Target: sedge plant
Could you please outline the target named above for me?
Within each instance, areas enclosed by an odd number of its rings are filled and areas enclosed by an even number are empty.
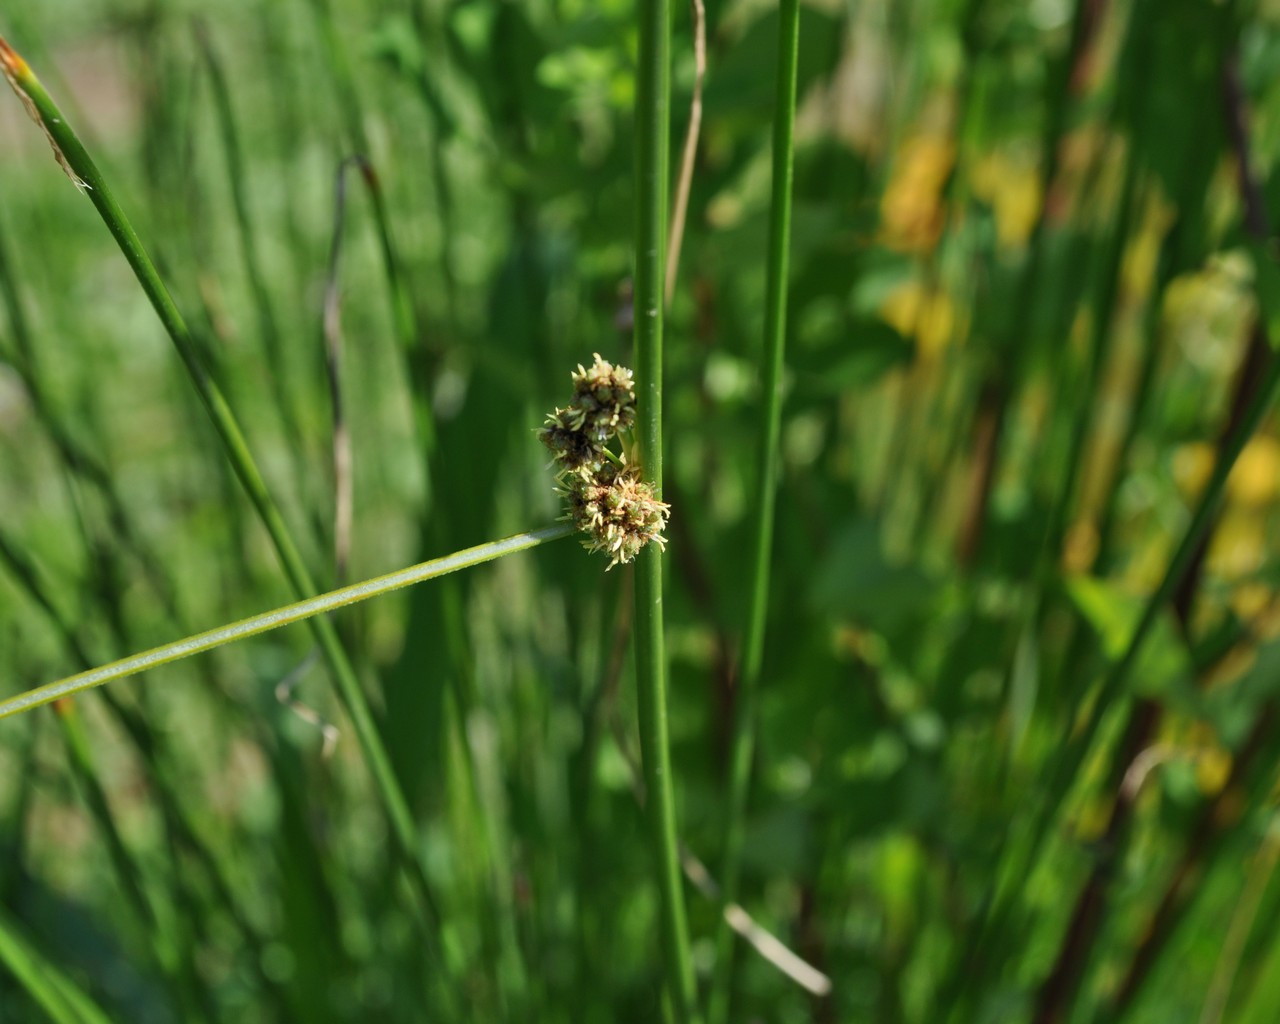
[[[270,537],[290,585],[300,600],[314,596],[316,587],[291,532],[270,493],[230,405],[203,362],[193,336],[153,262],[109,186],[72,127],[23,58],[0,37],[0,68],[31,116],[48,138],[56,160],[77,188],[91,200],[134,273],[178,353],[241,484]],[[329,620],[318,616],[308,621],[352,722],[390,823],[402,859],[426,909],[433,903],[416,849],[412,815],[375,724],[369,704],[337,632]]]
[[[803,7],[795,63],[802,110],[790,255],[778,225],[788,197],[765,122],[783,118],[770,55],[788,47],[796,6],[712,8],[703,141],[690,142],[665,215],[665,65],[697,109],[704,51],[666,53],[667,19],[688,39],[679,5],[598,6],[583,24],[563,5],[409,3],[399,14],[342,0],[287,0],[209,24],[219,61],[191,62],[191,24],[167,10],[122,22],[107,47],[135,48],[115,76],[142,107],[137,129],[65,103],[88,151],[146,179],[152,226],[135,221],[321,590],[331,528],[353,580],[419,561],[401,575],[324,595],[289,587],[218,442],[138,319],[139,295],[88,206],[58,179],[35,133],[6,153],[0,291],[0,429],[8,512],[0,540],[0,620],[8,677],[40,681],[153,650],[0,706],[0,1016],[154,1020],[118,994],[122,977],[173,1018],[598,1021],[944,1019],[1269,1021],[1276,971],[1274,843],[1277,447],[1274,414],[1239,400],[1241,382],[1276,387],[1264,360],[1237,360],[1249,328],[1276,322],[1275,268],[1226,169],[1256,180],[1268,165],[1265,20],[1194,0],[1065,6],[1059,18],[979,1],[895,8],[881,21],[837,4]],[[297,697],[343,733],[332,757],[271,691],[309,646],[307,630],[260,631],[305,617],[336,625],[390,759],[436,914],[424,908],[358,735],[319,679],[299,676]],[[49,86],[68,31],[30,4],[9,23]],[[364,178],[361,234],[327,203],[338,164]],[[227,640],[256,635],[82,700],[55,699]],[[86,964],[65,925],[88,915],[117,956]],[[1240,99],[1226,124],[1216,75],[1238,50]],[[168,648],[155,644],[274,605],[276,611]],[[330,428],[350,446],[350,474],[322,455]],[[326,358],[342,367],[342,412],[324,396]],[[781,936],[823,973],[798,970],[760,930]],[[671,295],[681,209],[688,210],[681,288]],[[301,444],[283,423],[274,383],[293,397]],[[354,612],[347,604],[415,580],[424,583]],[[717,932],[722,916],[762,957]],[[637,202],[635,264],[624,227]],[[659,251],[669,296],[655,300]],[[637,298],[617,290],[634,265]]]

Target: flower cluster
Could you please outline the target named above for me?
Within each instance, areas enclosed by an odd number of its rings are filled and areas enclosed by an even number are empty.
[[[670,506],[656,499],[651,486],[643,480],[637,467],[628,464],[625,455],[616,455],[606,446],[613,437],[632,428],[635,421],[634,383],[630,369],[614,366],[595,354],[593,366],[573,373],[574,397],[569,407],[552,411],[537,436],[554,455],[558,469],[559,492],[565,497],[568,508],[565,518],[587,535],[584,544],[589,550],[608,553],[612,565],[628,562],[651,540],[664,548],[663,532]]]

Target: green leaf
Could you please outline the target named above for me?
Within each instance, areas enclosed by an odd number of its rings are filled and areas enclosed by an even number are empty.
[[[853,618],[861,625],[874,629],[890,637],[901,636],[927,616],[938,592],[937,582],[916,566],[889,561],[881,550],[878,523],[865,519],[857,519],[848,523],[821,557],[811,590],[811,602],[816,609],[839,616]]]
[[[1067,594],[1098,637],[1104,656],[1113,662],[1122,657],[1128,647],[1145,605],[1145,598],[1124,592],[1115,583],[1081,575],[1068,578],[1065,582]],[[1190,685],[1193,677],[1191,656],[1171,614],[1165,611],[1156,623],[1131,676],[1134,690],[1147,696],[1176,695],[1191,701],[1195,690]]]
[[[1261,307],[1260,313],[1271,349],[1280,349],[1280,264],[1272,247],[1250,241],[1248,246],[1255,268],[1255,292]]]
[[[792,368],[797,376],[797,388],[803,395],[827,397],[873,383],[892,369],[910,362],[915,352],[915,346],[889,325],[877,320],[848,321],[843,318],[824,320],[818,315],[824,311],[816,306],[807,326],[811,333],[806,346],[803,336],[796,350]]]

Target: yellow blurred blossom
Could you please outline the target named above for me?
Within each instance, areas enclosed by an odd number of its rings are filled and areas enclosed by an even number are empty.
[[[1228,781],[1232,766],[1232,754],[1222,746],[1216,730],[1205,721],[1168,716],[1161,730],[1161,739],[1145,752],[1150,770],[1159,765],[1173,763],[1189,763],[1193,769],[1197,787],[1203,794],[1213,796],[1220,792]]]
[[[1280,601],[1274,589],[1265,584],[1256,582],[1248,582],[1236,588],[1236,592],[1233,596],[1233,608],[1240,617],[1249,623],[1252,635],[1258,643],[1265,644],[1280,638]],[[1242,595],[1240,603],[1236,603],[1235,598],[1236,594]]]
[[[970,178],[973,194],[993,208],[995,214],[998,243],[1006,249],[1024,246],[1031,234],[1040,212],[1042,197],[1042,188],[1036,168],[1031,162],[1014,158],[1003,152],[993,152],[976,161]]]
[[[1190,500],[1198,497],[1203,491],[1208,482],[1213,470],[1215,459],[1215,449],[1211,444],[1204,442],[1191,442],[1180,446],[1174,451],[1172,467],[1174,482],[1183,496]]]
[[[1231,500],[1245,506],[1256,507],[1267,505],[1275,499],[1280,489],[1280,443],[1273,438],[1265,436],[1254,436],[1242,451],[1228,480],[1228,493]]]
[[[1229,510],[1224,515],[1212,537],[1205,565],[1212,574],[1222,579],[1237,580],[1259,571],[1267,554],[1265,523],[1259,516]]]
[[[1241,645],[1234,648],[1210,667],[1201,680],[1202,687],[1206,690],[1228,685],[1238,681],[1256,664],[1257,658],[1256,648]]]
[[[941,352],[953,338],[956,322],[956,310],[950,298],[942,291],[927,292],[922,284],[913,280],[897,288],[886,297],[880,308],[880,317],[906,338],[916,338],[920,358],[929,360]]]
[[[1141,301],[1150,294],[1161,247],[1165,236],[1175,219],[1176,208],[1157,194],[1149,200],[1145,214],[1136,233],[1129,241],[1125,249],[1121,273],[1124,290],[1134,301]]]
[[[920,135],[906,141],[897,155],[893,174],[885,188],[880,207],[883,244],[898,251],[920,253],[930,251],[937,242],[943,227],[944,218],[942,191],[954,165],[955,148],[951,140],[932,135]]]
[[[1274,593],[1267,585],[1257,582],[1249,582],[1236,587],[1231,594],[1230,603],[1233,612],[1243,620],[1253,620],[1267,612],[1274,599]]]
[[[1280,441],[1268,436],[1255,436],[1241,452],[1227,482],[1227,495],[1232,504],[1242,508],[1259,509],[1270,504],[1280,495]],[[1174,453],[1172,469],[1175,483],[1184,497],[1190,500],[1199,497],[1208,482],[1215,464],[1217,450],[1207,442],[1192,442],[1180,446]]]
[[[1217,795],[1226,784],[1229,778],[1233,763],[1232,755],[1218,745],[1200,751],[1195,761],[1195,771],[1197,786],[1203,794],[1210,796]]]
[[[1070,573],[1087,573],[1097,556],[1100,541],[1096,524],[1092,520],[1082,519],[1072,523],[1066,534],[1062,559],[1064,570]]]
[[[1165,291],[1162,314],[1169,336],[1191,364],[1204,371],[1227,376],[1234,370],[1256,312],[1252,283],[1252,266],[1245,254],[1231,252],[1218,255],[1209,261],[1203,269],[1176,278]]]

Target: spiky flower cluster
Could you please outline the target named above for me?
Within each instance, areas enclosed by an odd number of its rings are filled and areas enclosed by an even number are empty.
[[[641,478],[639,470],[607,448],[608,441],[620,433],[630,430],[636,420],[633,373],[625,367],[616,367],[595,354],[593,366],[573,373],[574,399],[567,408],[554,410],[537,436],[554,455],[557,466],[558,492],[565,497],[568,510],[565,518],[585,534],[584,547],[609,554],[611,566],[629,561],[651,540],[664,548],[663,532],[670,506],[656,499],[651,486]]]

